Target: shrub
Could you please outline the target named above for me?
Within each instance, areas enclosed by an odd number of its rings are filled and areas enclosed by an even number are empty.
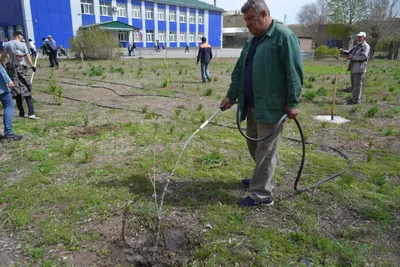
[[[90,70],[90,72],[89,76],[102,76],[104,73],[104,68],[101,66],[92,66]]]
[[[57,105],[61,105],[62,103],[62,97],[63,89],[61,86],[57,86],[57,84],[54,76],[54,72],[52,69],[50,74],[49,81],[49,90],[51,93],[54,100],[56,101]]]
[[[331,49],[327,46],[323,45],[323,46],[318,47],[315,52],[315,58],[318,59],[330,58],[334,58],[338,59],[340,56],[340,50],[336,47],[335,47]]]
[[[70,39],[71,49],[75,53],[76,57],[80,57],[80,53],[82,52],[84,59],[111,59],[117,56],[116,52],[119,47],[119,42],[111,32],[101,29],[95,26],[88,28],[84,28],[82,27],[79,29],[76,37]]]

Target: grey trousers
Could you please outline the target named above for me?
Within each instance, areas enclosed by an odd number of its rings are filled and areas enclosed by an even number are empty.
[[[365,83],[365,73],[351,73],[351,80],[352,96],[352,100],[355,102],[360,102],[361,100],[362,91],[363,91]]]
[[[282,133],[282,125],[280,130],[279,130],[277,135],[268,140],[259,143],[255,142],[247,141],[248,149],[256,164],[255,168],[252,175],[249,187],[251,198],[256,201],[264,201],[273,195],[274,183],[274,174],[277,162],[279,149]],[[278,123],[256,123],[254,120],[254,109],[248,109],[247,118],[247,136],[254,138],[262,138],[271,134],[274,130],[277,124]]]

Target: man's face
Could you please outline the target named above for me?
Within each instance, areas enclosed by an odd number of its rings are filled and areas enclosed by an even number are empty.
[[[24,39],[23,35],[17,35],[16,38],[20,41]]]
[[[365,39],[365,37],[361,36],[357,36],[356,38],[357,42],[363,42]]]
[[[252,8],[250,9],[244,13],[244,19],[246,23],[247,28],[248,28],[250,33],[255,36],[258,37],[264,34],[267,29],[268,25],[268,21],[266,21],[267,14],[268,13],[264,10],[259,13],[258,13],[256,9]]]

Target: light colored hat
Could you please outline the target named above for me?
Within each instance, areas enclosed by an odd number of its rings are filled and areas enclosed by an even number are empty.
[[[359,37],[363,37],[366,38],[366,33],[364,32],[360,32],[355,36]]]
[[[18,50],[15,50],[14,53],[15,56],[25,56],[25,55],[22,51]]]
[[[52,38],[52,36],[50,35],[48,35],[47,38]]]

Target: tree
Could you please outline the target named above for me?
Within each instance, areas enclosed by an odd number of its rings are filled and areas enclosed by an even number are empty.
[[[327,23],[329,18],[328,15],[328,0],[317,0],[317,3],[311,3],[303,5],[300,10],[297,14],[297,19],[299,24],[306,25],[311,27],[313,32],[313,38],[316,40],[318,37],[319,29],[319,25]]]
[[[356,30],[354,23],[363,20],[366,16],[366,0],[328,0],[328,7],[330,11],[329,16],[334,24],[333,24],[328,27],[328,31],[332,37],[341,38],[343,41],[344,47],[348,47],[349,42],[351,39],[351,33]]]
[[[353,25],[354,22],[363,20],[366,14],[365,15],[366,0],[328,0],[328,6],[330,10],[330,14],[329,15],[333,22],[338,24]]]
[[[396,32],[396,28],[398,27],[400,19],[398,18],[400,14],[400,0],[366,0],[367,4],[367,16],[365,20],[361,24],[363,31],[367,32],[367,36],[371,47],[370,58],[372,60],[374,59],[374,55],[377,43],[382,39],[389,36],[394,32]]]

